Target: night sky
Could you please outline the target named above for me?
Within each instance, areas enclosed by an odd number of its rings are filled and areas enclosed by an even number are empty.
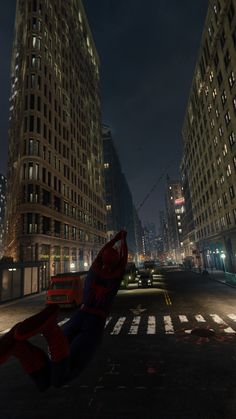
[[[148,0],[144,2],[140,0],[84,0],[84,5],[100,59],[101,63],[102,111],[103,123],[110,125],[122,168],[130,187],[135,204],[137,208],[163,173],[168,172],[169,176],[174,178],[179,177],[179,168],[182,146],[181,130],[205,18],[208,4],[208,0]],[[15,0],[0,3],[0,113],[0,138],[1,144],[0,173],[6,174],[7,146],[8,108],[11,51],[13,36],[15,8]],[[165,175],[138,213],[143,221],[154,221],[158,226],[158,211],[164,207],[164,193]]]

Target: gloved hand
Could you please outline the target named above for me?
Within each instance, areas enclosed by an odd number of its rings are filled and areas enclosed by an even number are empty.
[[[116,234],[114,238],[116,241],[123,239],[125,239],[125,238],[127,234],[128,233],[124,230],[122,230]]]

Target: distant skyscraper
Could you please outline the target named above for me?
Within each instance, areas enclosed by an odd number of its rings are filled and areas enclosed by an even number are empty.
[[[3,255],[3,242],[4,226],[5,214],[6,196],[6,177],[1,174],[0,175],[0,259]]]
[[[100,113],[99,60],[81,0],[34,0],[30,1],[18,0],[17,5],[15,25],[15,36],[12,57],[11,74],[10,120],[7,209],[7,228],[5,244],[5,254],[17,260],[41,260],[46,262],[50,274],[60,271],[79,270],[90,264],[94,256],[106,240],[106,214],[105,210]]]
[[[166,195],[166,211],[167,215],[168,235],[168,251],[172,256],[173,260],[179,263],[182,261],[182,235],[183,231],[182,227],[183,223],[184,205],[184,201],[181,183],[179,180],[171,180],[167,176]]]
[[[126,228],[128,233],[127,238],[129,251],[135,254],[137,251],[137,247],[135,231],[134,214],[134,208],[132,196],[130,189],[124,174],[123,175],[122,170],[118,155],[113,142],[111,130],[110,130],[109,126],[103,125],[103,150],[104,162],[105,184],[106,203],[107,215],[107,230],[113,234],[123,228]]]
[[[232,272],[236,272],[236,116],[236,2],[231,0],[210,1],[202,36],[200,48],[195,69],[183,126],[184,153],[183,158],[183,173],[188,174],[187,186],[189,194],[184,193],[192,208],[194,225],[190,224],[190,228],[194,227],[196,244],[204,266],[209,267],[213,266]]]

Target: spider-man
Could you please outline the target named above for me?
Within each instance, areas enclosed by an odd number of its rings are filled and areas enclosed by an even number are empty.
[[[24,370],[33,380],[40,391],[44,391],[51,386],[60,387],[72,379],[76,378],[92,357],[96,349],[101,342],[103,334],[105,322],[113,300],[117,293],[126,267],[128,251],[126,241],[126,231],[122,230],[109,242],[101,249],[88,272],[84,288],[82,305],[73,315],[69,321],[61,328],[57,325],[58,306],[52,305],[47,307],[39,313],[17,324],[6,334],[0,340],[0,364],[5,363],[10,356],[15,356],[20,362]],[[48,354],[27,340],[38,333],[42,334],[48,344]],[[119,249],[113,247],[117,241],[121,241]]]

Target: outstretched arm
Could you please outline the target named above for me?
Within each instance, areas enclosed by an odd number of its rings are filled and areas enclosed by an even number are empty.
[[[121,231],[116,234],[115,237],[105,244],[101,250],[100,250],[93,263],[92,262],[92,267],[94,270],[101,269],[102,267],[102,255],[104,251],[105,250],[114,246],[114,244],[120,240],[121,240],[124,235],[124,231],[121,230]],[[126,231],[125,233],[127,234]]]

